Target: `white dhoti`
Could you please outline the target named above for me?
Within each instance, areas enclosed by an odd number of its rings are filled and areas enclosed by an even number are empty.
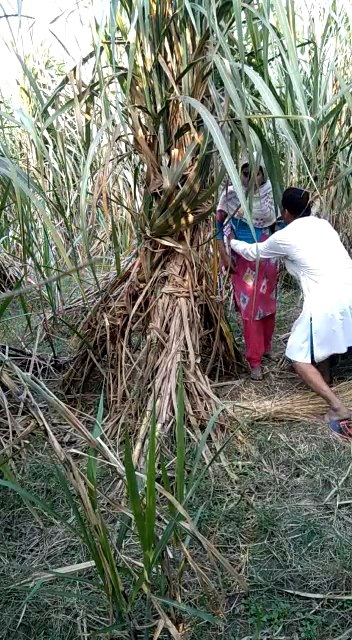
[[[301,314],[293,326],[286,350],[286,354],[289,359],[296,362],[309,363],[313,360],[318,363],[323,361],[332,355],[345,353],[352,344],[352,286],[345,288],[343,293],[340,289],[337,295],[322,288],[322,299],[318,302],[305,303]]]

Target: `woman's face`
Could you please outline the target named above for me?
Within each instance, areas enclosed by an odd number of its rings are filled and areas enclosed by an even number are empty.
[[[243,166],[241,170],[241,182],[244,187],[247,188],[249,184],[250,178],[250,173],[249,166]]]
[[[241,182],[244,187],[247,188],[249,184],[250,180],[250,170],[248,165],[245,165],[241,170]],[[256,177],[256,187],[259,188],[264,182],[264,177],[262,169],[259,169],[258,173]]]
[[[256,180],[256,184],[257,188],[261,187],[264,183],[264,177],[263,170],[260,168],[257,174]]]

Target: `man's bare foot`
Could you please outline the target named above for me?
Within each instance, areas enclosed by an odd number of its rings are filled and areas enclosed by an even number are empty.
[[[255,381],[260,381],[263,379],[263,375],[261,367],[259,366],[260,367],[255,367],[251,368],[251,379]]]
[[[342,403],[341,402],[338,406],[330,408],[325,417],[325,422],[329,423],[335,420],[342,420],[350,418],[351,414],[351,411]]]

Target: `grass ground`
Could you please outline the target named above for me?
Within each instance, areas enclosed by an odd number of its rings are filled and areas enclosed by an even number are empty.
[[[227,456],[236,479],[230,480],[220,465],[214,467],[213,476],[201,487],[190,509],[194,514],[203,506],[198,528],[247,576],[249,590],[247,595],[234,594],[224,579],[218,595],[225,611],[223,629],[194,621],[188,636],[189,640],[348,640],[352,637],[352,495],[351,448],[330,435],[326,428],[299,424],[279,425],[246,423],[242,427],[246,442],[240,447],[227,448]],[[41,527],[19,497],[4,489],[0,493],[0,637],[9,640],[71,640],[88,637],[84,625],[93,626],[101,615],[100,595],[88,570],[82,576],[82,581],[75,580],[64,586],[58,580],[38,586],[13,585],[36,572],[86,560],[86,552],[80,543],[72,539],[63,525],[44,519]],[[70,508],[63,497],[44,443],[33,441],[23,457],[16,461],[16,474],[22,485],[44,498],[49,498],[64,518],[70,519]],[[281,296],[275,350],[282,353],[285,334],[297,309],[297,293],[292,291]],[[282,384],[294,386],[295,382],[286,371],[272,369],[266,380],[267,393]],[[205,606],[203,596],[192,582],[183,597],[193,606]],[[245,378],[235,393],[255,392]],[[117,533],[111,519],[113,535]]]
[[[203,532],[225,553],[236,558],[248,578],[249,594],[244,597],[228,594],[224,630],[218,637],[234,640],[279,638],[284,639],[334,640],[350,629],[346,639],[352,637],[351,571],[352,551],[351,539],[352,529],[351,507],[352,479],[348,477],[341,488],[325,503],[326,498],[337,486],[350,467],[351,451],[335,440],[321,428],[296,425],[273,427],[267,424],[257,424],[246,428],[248,447],[240,459],[234,454],[233,470],[239,475],[236,488],[230,486],[225,479],[214,483],[211,499],[202,519]],[[194,634],[193,638],[216,637],[199,629]],[[329,594],[340,594],[342,600],[329,600]],[[206,499],[207,488],[201,498]]]

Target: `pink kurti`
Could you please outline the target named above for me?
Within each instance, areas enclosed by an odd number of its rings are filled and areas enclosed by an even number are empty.
[[[237,305],[243,319],[248,320],[260,320],[265,317],[276,313],[276,295],[278,272],[277,259],[265,259],[259,261],[258,270],[256,261],[249,261],[239,255],[234,254],[235,267],[232,277],[233,290]],[[265,241],[269,236],[269,232],[264,229],[260,241],[261,242]]]

